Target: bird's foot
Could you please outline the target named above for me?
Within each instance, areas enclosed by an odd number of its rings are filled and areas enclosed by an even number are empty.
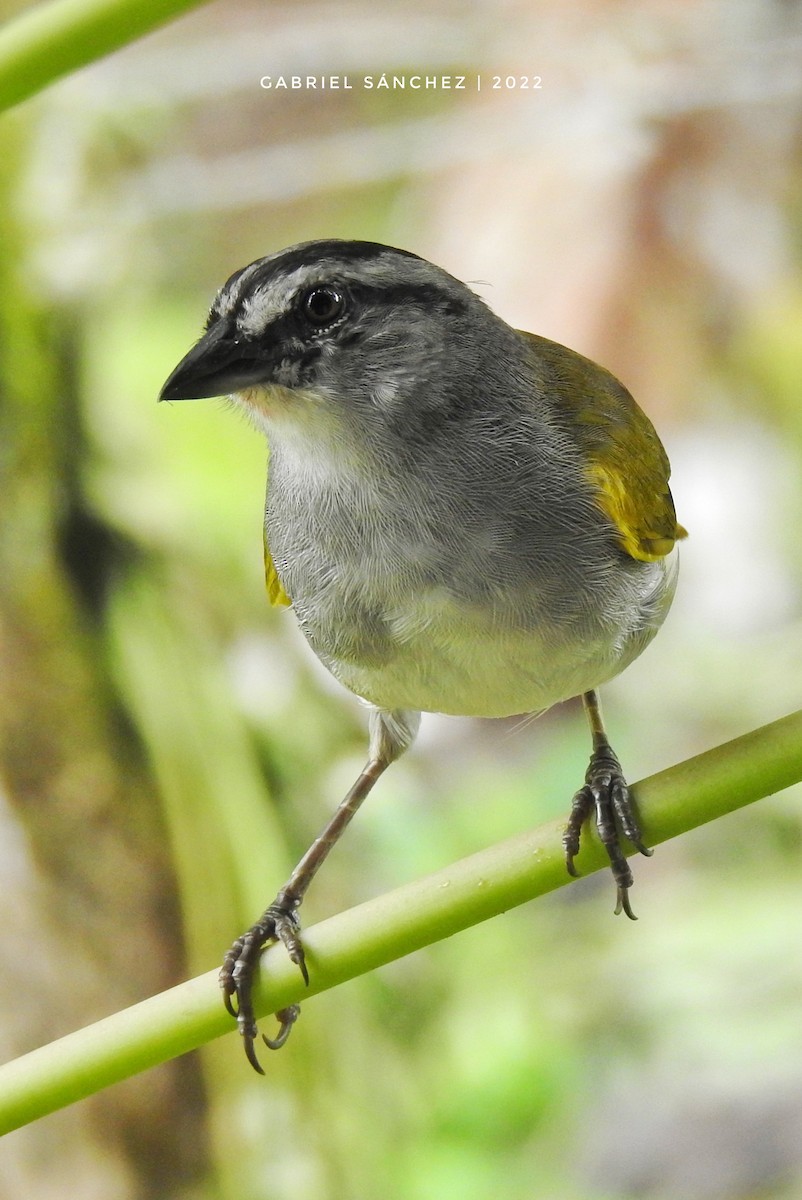
[[[298,966],[307,986],[309,981],[304,952],[300,939],[300,922],[297,911],[298,902],[280,894],[265,911],[259,921],[235,941],[225,956],[219,976],[225,1007],[236,1020],[248,1060],[257,1072],[264,1074],[255,1052],[255,1042],[259,1035],[253,1007],[252,990],[261,950],[266,943],[274,940],[283,944],[291,960]],[[279,1031],[273,1039],[261,1034],[263,1042],[271,1049],[279,1049],[284,1045],[300,1012],[299,1005],[291,1005],[275,1014],[280,1023]]]
[[[617,757],[606,742],[594,748],[585,777],[585,785],[575,794],[563,840],[567,870],[573,877],[579,874],[574,865],[574,857],[579,853],[582,824],[594,812],[597,831],[608,856],[617,889],[616,915],[623,911],[630,919],[636,919],[629,900],[629,890],[634,881],[621,842],[622,834],[643,855],[650,856],[652,852],[643,842],[640,826],[631,794]]]

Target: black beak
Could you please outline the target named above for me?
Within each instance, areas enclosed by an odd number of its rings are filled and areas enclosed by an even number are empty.
[[[229,325],[219,320],[193,347],[172,372],[160,392],[159,401],[188,400],[227,395],[268,380],[270,376],[270,364],[260,355],[256,346],[239,337],[232,336]]]

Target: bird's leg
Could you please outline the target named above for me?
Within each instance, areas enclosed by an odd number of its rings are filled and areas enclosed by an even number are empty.
[[[256,1070],[263,1073],[256,1056],[254,1044],[258,1034],[252,999],[253,982],[262,947],[269,941],[281,941],[308,985],[309,979],[300,933],[299,907],[315,875],[381,774],[388,764],[371,758],[337,809],[334,815],[300,860],[287,881],[256,923],[234,943],[225,956],[219,977],[226,1007],[236,1019],[248,1059]],[[262,1037],[268,1048],[277,1049],[284,1044],[299,1013],[299,1005],[293,1005],[276,1013],[281,1028],[275,1038]]]
[[[610,745],[604,728],[598,694],[592,690],[582,696],[592,735],[593,748],[583,787],[575,794],[563,840],[567,869],[573,877],[578,874],[573,861],[580,848],[581,828],[586,818],[594,812],[597,831],[608,856],[617,888],[616,915],[622,911],[631,919],[636,919],[627,896],[634,880],[621,843],[621,834],[641,853],[648,856],[653,852],[643,844],[640,826],[631,794],[618,759]]]
[[[371,753],[368,762],[330,820],[300,860],[287,881],[256,923],[235,941],[225,956],[219,978],[227,1010],[236,1019],[248,1060],[258,1073],[264,1073],[255,1052],[255,1041],[259,1033],[253,1008],[252,989],[262,947],[271,940],[281,942],[308,985],[309,979],[300,932],[299,908],[314,877],[382,773],[411,743],[417,730],[420,714],[403,711],[387,712],[376,710],[371,714]],[[275,1039],[262,1035],[262,1039],[270,1049],[277,1049],[284,1045],[299,1014],[299,1005],[292,1005],[275,1013],[281,1025]]]

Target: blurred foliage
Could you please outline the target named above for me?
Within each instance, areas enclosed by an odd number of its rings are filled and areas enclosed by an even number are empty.
[[[19,19],[8,22],[0,37],[0,108],[4,109],[24,101],[67,73],[97,60],[197,4],[200,0],[149,0],[145,3],[133,3],[129,0],[48,0],[43,4],[33,5],[15,14]],[[5,0],[0,9],[1,17],[14,12],[16,5]]]
[[[132,1002],[142,991],[163,988],[183,973],[177,894],[164,844],[164,821],[137,732],[121,703],[105,657],[102,621],[107,589],[126,569],[136,549],[94,511],[84,492],[82,466],[88,446],[76,375],[76,322],[34,293],[20,268],[25,234],[5,204],[0,205],[3,247],[0,322],[0,474],[4,509],[0,526],[0,784],[9,881],[3,924],[3,1010],[13,1018],[5,1023],[4,1047],[9,1057]],[[58,1118],[51,1129],[24,1131],[14,1167],[2,1181],[12,1194],[27,1156],[35,1160],[52,1141],[74,1147],[58,1166],[44,1153],[39,1178],[81,1191],[103,1182],[118,1194],[130,1174],[127,1158],[137,1155],[142,1186],[153,1187],[202,1172],[207,1154],[187,1155],[187,1135],[203,1115],[197,1064],[187,1061],[157,1072],[148,1087],[135,1081]],[[20,145],[9,135],[3,145],[5,168],[12,166]],[[92,1147],[100,1137],[111,1148],[103,1163],[93,1163]]]
[[[308,3],[293,7],[215,3],[57,87],[7,118],[2,133],[0,628],[4,853],[13,894],[2,922],[8,1055],[217,961],[228,943],[263,907],[358,770],[365,751],[363,714],[320,671],[287,615],[266,609],[260,536],[264,446],[223,404],[154,405],[162,381],[199,332],[212,293],[233,269],[284,244],[321,235],[367,237],[411,247],[466,279],[492,282],[482,293],[509,320],[573,345],[617,370],[655,419],[671,453],[679,518],[690,528],[676,608],[653,648],[607,691],[607,717],[617,751],[633,779],[798,706],[802,635],[800,372],[800,4],[742,0],[682,5],[592,2],[406,5],[400,10]],[[0,1195],[208,1196],[258,1200],[451,1200],[616,1200],[620,1197],[795,1197],[802,1186],[802,1084],[799,794],[785,794],[682,839],[635,866],[637,925],[613,920],[609,883],[594,878],[308,1003],[289,1046],[253,1077],[233,1036],[180,1068],[6,1138],[0,1151]],[[417,751],[393,768],[309,895],[310,921],[564,810],[586,763],[587,737],[576,705],[534,722],[427,721]],[[265,93],[260,75],[453,70],[543,75],[543,93]]]

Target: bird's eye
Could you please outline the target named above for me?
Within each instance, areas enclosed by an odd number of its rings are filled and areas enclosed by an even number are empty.
[[[327,285],[313,288],[304,294],[301,304],[302,311],[309,322],[318,328],[322,328],[333,323],[343,314],[345,307],[345,298],[341,290],[333,286]]]

